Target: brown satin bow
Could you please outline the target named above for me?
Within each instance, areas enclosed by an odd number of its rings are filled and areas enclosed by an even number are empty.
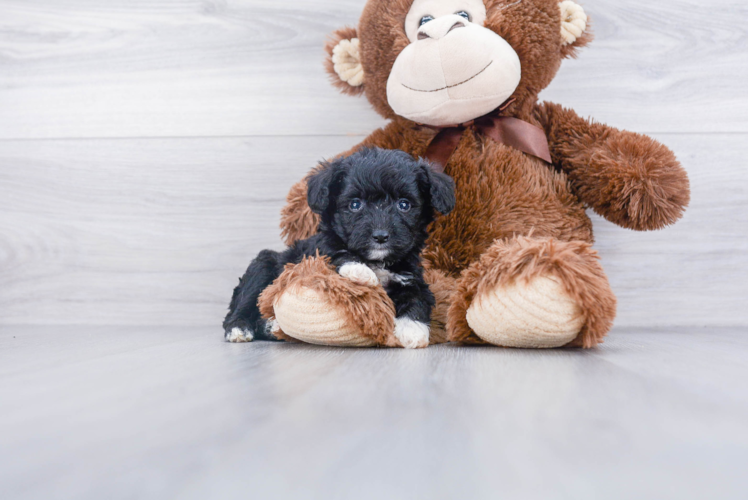
[[[427,160],[431,161],[438,170],[442,171],[455,151],[465,130],[471,128],[484,135],[498,142],[528,154],[538,157],[548,163],[552,163],[548,142],[545,132],[540,128],[517,118],[500,116],[500,114],[511,102],[506,104],[495,112],[477,119],[472,122],[453,127],[440,129],[428,147],[425,156]]]

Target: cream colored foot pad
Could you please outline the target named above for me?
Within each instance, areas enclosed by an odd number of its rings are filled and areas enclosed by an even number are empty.
[[[467,311],[467,323],[480,338],[493,344],[509,347],[532,348],[553,348],[565,345],[575,339],[583,326],[585,319],[578,305],[568,296],[560,283],[548,277],[538,277],[527,283],[516,283],[498,288],[477,298]]]

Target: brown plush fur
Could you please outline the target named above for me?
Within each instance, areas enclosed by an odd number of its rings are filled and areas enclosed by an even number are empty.
[[[488,11],[487,26],[506,39],[518,54],[522,65],[522,79],[503,115],[517,117],[543,128],[547,134],[554,165],[495,142],[468,128],[444,170],[455,179],[457,204],[453,213],[434,222],[422,257],[438,299],[434,314],[434,340],[442,341],[441,325],[446,321],[450,339],[465,341],[477,340],[466,324],[465,313],[475,294],[488,287],[549,272],[560,278],[569,294],[576,299],[588,319],[574,345],[591,347],[599,343],[611,326],[615,315],[615,299],[592,247],[592,224],[585,211],[588,207],[614,223],[630,229],[649,230],[663,228],[681,217],[689,201],[689,179],[671,151],[649,137],[616,129],[581,118],[574,112],[554,104],[537,102],[537,96],[552,80],[565,57],[576,57],[576,50],[592,40],[588,31],[571,46],[562,45],[558,0],[527,0],[508,8],[502,0],[486,0]],[[402,23],[413,0],[368,0],[358,29],[365,75],[365,94],[372,106],[391,122],[359,145],[401,149],[416,156],[423,156],[436,131],[396,116],[387,102],[386,83],[397,55],[409,44]],[[306,187],[303,181],[292,189],[281,223],[288,242],[307,237],[316,230],[316,220],[306,204]],[[338,33],[338,37],[353,36],[353,31]]]
[[[287,196],[287,204],[281,211],[281,236],[288,245],[298,240],[309,238],[317,232],[320,220],[320,216],[314,213],[308,208],[307,199],[307,188],[306,179],[294,185]],[[301,207],[305,208],[300,210]]]
[[[327,257],[306,258],[299,264],[288,264],[283,274],[269,287],[261,295],[258,302],[261,314],[267,319],[274,319],[274,305],[284,292],[291,290],[295,287],[303,287],[323,293],[332,305],[351,325],[355,325],[364,336],[372,338],[379,346],[401,346],[394,335],[395,306],[382,287],[374,287],[355,284],[337,273]],[[275,335],[284,340],[291,338],[281,331]]]
[[[579,117],[572,111],[555,104],[544,103],[536,107],[535,116],[545,129],[549,139],[554,164],[568,176],[573,190],[584,203],[600,215],[623,227],[636,230],[656,230],[672,224],[681,218],[690,200],[690,188],[688,178],[672,151],[647,136],[623,131]]]
[[[425,280],[436,299],[436,304],[432,312],[432,319],[430,329],[429,344],[439,344],[448,342],[447,326],[449,305],[451,302],[453,294],[457,286],[457,279],[446,276],[443,272],[431,269],[427,269],[424,274]]]

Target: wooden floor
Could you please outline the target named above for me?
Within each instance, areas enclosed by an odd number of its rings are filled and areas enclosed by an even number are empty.
[[[560,350],[546,352],[443,345],[420,351],[324,348],[304,345],[262,343],[231,345],[220,342],[215,329],[189,328],[4,327],[0,333],[0,498],[7,499],[258,498],[277,499],[482,499],[487,498],[558,499],[744,499],[748,486],[748,331],[735,329],[702,329],[632,332],[618,331],[596,351]]]
[[[604,346],[594,351],[530,351],[443,346],[421,351],[328,349],[297,345],[222,343],[219,326],[238,275],[261,248],[280,248],[278,220],[287,190],[320,160],[345,151],[383,123],[365,100],[341,96],[329,84],[322,65],[325,35],[358,19],[365,0],[0,0],[0,500],[191,498],[515,499],[745,499],[748,485],[748,287],[748,3],[743,0],[584,0],[597,38],[576,60],[566,61],[554,82],[540,96],[617,127],[653,135],[674,150],[692,179],[692,202],[682,222],[661,232],[628,232],[593,215],[597,247],[619,302],[617,325]]]

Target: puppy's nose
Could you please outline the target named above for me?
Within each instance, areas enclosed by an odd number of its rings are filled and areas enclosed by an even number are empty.
[[[372,233],[372,235],[373,239],[378,243],[383,243],[387,242],[389,238],[389,234],[387,231],[381,230],[377,230]]]

